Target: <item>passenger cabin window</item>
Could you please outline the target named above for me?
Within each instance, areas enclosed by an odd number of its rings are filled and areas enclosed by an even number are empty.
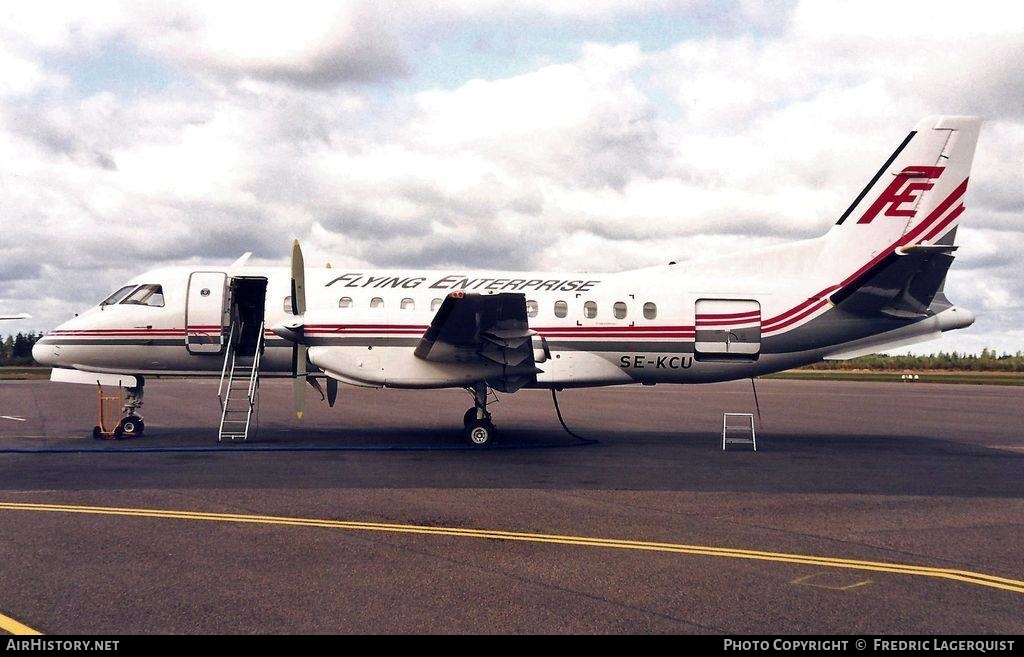
[[[378,297],[371,298],[370,308],[383,308],[384,302],[382,298]]]
[[[651,302],[646,302],[643,307],[643,315],[645,319],[652,320],[657,317],[657,307],[655,303]]]
[[[339,308],[349,308],[353,307],[353,301],[351,297],[342,297],[339,301]]]
[[[411,298],[403,298],[399,307],[403,310],[415,310],[415,301]]]
[[[111,305],[116,304],[122,300],[129,292],[135,289],[136,285],[128,285],[119,289],[99,304],[101,306]]]
[[[164,307],[164,297],[161,285],[155,284],[141,285],[133,292],[121,301],[122,304],[127,304],[144,305],[154,307]]]
[[[616,319],[622,319],[626,317],[627,313],[627,303],[620,301],[614,303],[613,308],[613,314]]]
[[[554,313],[557,318],[563,318],[567,316],[568,308],[567,302],[559,300],[555,302],[554,307]]]
[[[291,314],[293,311],[291,300],[292,300],[291,296],[284,297],[283,306],[283,310],[287,313]]]
[[[539,312],[539,305],[537,301],[533,300],[527,300],[526,302],[527,316],[531,318],[537,316]]]
[[[432,311],[436,311],[442,304],[443,300],[439,298],[436,298],[431,300],[430,309]]]
[[[594,319],[597,315],[597,306],[596,302],[592,301],[587,301],[584,305],[584,314],[585,318],[590,319]]]

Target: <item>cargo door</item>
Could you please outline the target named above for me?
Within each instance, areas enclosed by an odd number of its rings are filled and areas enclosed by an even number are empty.
[[[698,360],[731,359],[756,360],[760,352],[761,338],[761,315],[759,302],[752,300],[699,299],[696,303],[695,320],[696,341],[695,354]]]

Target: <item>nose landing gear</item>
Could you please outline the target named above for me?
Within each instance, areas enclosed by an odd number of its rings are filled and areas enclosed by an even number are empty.
[[[105,395],[102,385],[98,385],[98,425],[93,428],[93,438],[97,440],[108,439],[116,440],[141,436],[145,428],[144,422],[138,411],[143,404],[144,388],[144,379],[139,375],[137,387],[119,388],[119,395]],[[116,424],[111,425],[115,416],[120,418]]]
[[[124,437],[128,438],[140,436],[144,431],[145,425],[143,419],[136,415],[131,415],[122,419],[119,423],[115,432],[119,430]]]

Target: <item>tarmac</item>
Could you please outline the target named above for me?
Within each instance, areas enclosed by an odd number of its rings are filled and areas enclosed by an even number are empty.
[[[461,416],[472,400],[464,391],[368,390],[343,386],[332,410],[311,390],[304,419],[294,419],[290,381],[263,381],[257,434],[248,443],[218,445],[216,381],[148,381],[144,437],[123,441],[92,441],[97,403],[94,387],[44,382],[0,382],[0,631],[57,634],[158,633],[512,633],[1019,634],[1024,631],[1024,387],[768,380],[757,383],[761,414],[756,453],[743,443],[721,450],[722,413],[757,413],[749,381],[699,386],[656,386],[563,391],[558,397],[569,428],[597,443],[582,444],[560,428],[546,390],[504,395],[492,407],[501,440],[494,448],[470,448],[461,437]]]

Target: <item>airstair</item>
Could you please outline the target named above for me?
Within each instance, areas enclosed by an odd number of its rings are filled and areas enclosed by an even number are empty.
[[[231,329],[218,392],[222,413],[217,442],[242,440],[247,440],[256,406],[259,387],[259,367],[264,344],[264,326],[261,322],[253,355],[239,353],[242,340],[235,340],[235,326]]]

